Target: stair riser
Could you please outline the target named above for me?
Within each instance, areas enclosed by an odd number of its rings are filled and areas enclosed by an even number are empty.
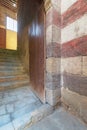
[[[20,61],[15,61],[17,60],[11,61],[12,60],[8,61],[2,60],[4,61],[0,61],[0,64],[21,64],[22,66],[22,62]]]
[[[19,67],[23,65],[20,63],[14,63],[8,62],[10,63],[6,62],[8,63],[4,62],[0,62],[0,66],[16,66],[17,67],[18,66]]]
[[[10,76],[15,75],[13,76],[18,75],[22,75],[26,73],[21,71],[22,72],[17,71],[19,72],[12,71],[14,72],[9,71],[7,72],[0,72],[0,76]]]
[[[11,71],[24,71],[24,68],[22,67],[17,67],[13,66],[15,67],[10,67],[0,66],[0,69],[4,71],[8,70]]]
[[[14,85],[8,86],[3,87],[5,86],[0,86],[0,91],[4,91],[17,88],[28,86],[29,86],[29,82],[25,83],[17,84]]]
[[[6,63],[11,64],[11,63],[14,64],[22,64],[22,62],[17,60],[5,60],[7,61],[3,60],[0,60],[0,63],[4,63],[8,64]]]
[[[21,81],[25,80],[23,81],[28,80],[30,79],[27,77],[17,77],[15,78],[2,78],[4,79],[0,78],[0,83],[4,82],[15,81]]]

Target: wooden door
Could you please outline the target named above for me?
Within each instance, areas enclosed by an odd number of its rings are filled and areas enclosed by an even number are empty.
[[[44,99],[44,95],[45,97],[44,90],[44,65],[45,67],[44,61],[45,57],[44,59],[44,18],[45,14],[44,9],[44,5],[41,5],[41,6],[36,13],[36,15],[30,27],[29,45],[29,56],[30,72],[30,80],[32,87],[34,91],[37,95],[37,97],[38,95],[43,102]]]

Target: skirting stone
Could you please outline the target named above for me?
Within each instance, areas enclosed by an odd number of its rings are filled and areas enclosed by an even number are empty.
[[[87,77],[79,75],[65,73],[63,75],[63,84],[64,82],[63,86],[64,88],[68,88],[68,89],[81,95],[87,96]]]
[[[87,121],[87,97],[86,96],[82,96],[74,92],[67,90],[69,89],[62,88],[61,95],[62,93],[62,99],[61,99],[64,104],[65,104],[73,110],[75,111],[73,112],[76,112],[86,123]]]
[[[45,117],[53,113],[53,107],[47,104],[44,105],[37,110],[35,111],[31,114],[32,118],[32,122],[35,123],[38,121],[39,121]]]

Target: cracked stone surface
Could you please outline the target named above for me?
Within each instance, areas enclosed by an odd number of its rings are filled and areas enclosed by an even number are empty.
[[[37,123],[31,127],[26,129],[27,130],[87,130],[87,125],[85,124],[79,119],[75,116],[71,114],[62,108],[61,108],[57,110],[53,113],[53,114],[45,118],[41,121],[38,123]]]
[[[39,108],[42,104],[39,99],[35,96],[29,88],[30,87],[21,87],[23,88],[18,88],[11,90],[6,91],[4,92],[0,92],[0,130],[14,130],[12,129],[17,128],[18,125],[21,125],[19,124],[17,124],[17,120],[19,121],[18,123],[20,122],[21,116],[23,119],[23,115],[25,117],[24,115],[26,115],[26,118],[28,118],[27,115],[33,111]],[[8,128],[10,129],[7,129]]]

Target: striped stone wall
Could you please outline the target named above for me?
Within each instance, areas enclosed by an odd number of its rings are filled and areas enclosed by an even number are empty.
[[[61,12],[60,8],[61,0],[46,0],[45,4],[46,12],[46,67],[45,82],[46,96],[46,100],[49,104],[53,106],[57,104],[60,100],[61,94],[60,79],[61,75],[60,77],[61,70],[60,72],[61,56],[60,50],[61,42],[61,25],[60,27],[61,23]]]
[[[45,73],[45,83],[44,87],[45,87],[46,98],[46,102],[53,106],[55,106],[62,98],[62,102],[68,106],[70,106],[74,110],[79,113],[79,114],[87,123],[87,0],[43,0],[45,1],[46,19],[46,32],[45,37],[46,35],[46,41],[45,46],[46,44],[45,60],[46,64]]]
[[[62,88],[62,101],[73,108],[73,109],[77,111],[81,117],[83,117],[84,120],[87,121],[87,0],[62,0],[61,7],[61,20],[62,18],[61,27],[61,57],[62,55],[61,62],[61,68],[62,76],[61,74]]]

